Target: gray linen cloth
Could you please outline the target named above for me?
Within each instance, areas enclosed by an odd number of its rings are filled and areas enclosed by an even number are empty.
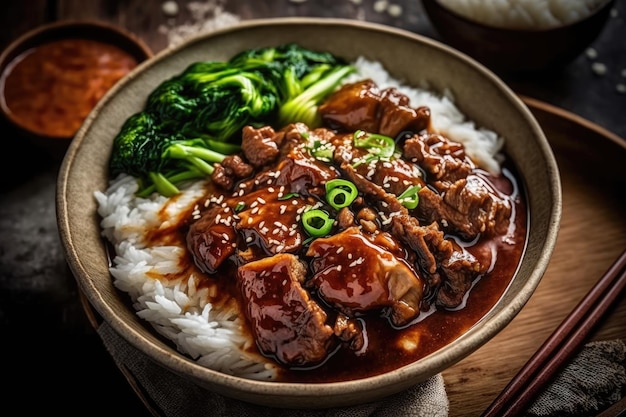
[[[428,380],[405,391],[379,401],[356,406],[316,410],[301,410],[274,408],[256,405],[236,400],[208,391],[156,364],[145,355],[129,344],[108,325],[104,322],[98,327],[98,332],[109,352],[118,365],[127,368],[151,399],[160,409],[164,417],[228,416],[249,417],[305,417],[397,417],[401,416],[424,417],[448,417],[449,403],[441,374],[436,375]]]
[[[398,417],[402,416],[421,417],[447,417],[449,413],[449,403],[443,377],[439,374],[405,391],[378,401],[355,406],[315,410],[299,410],[264,407],[232,399],[206,390],[156,364],[145,355],[129,344],[107,324],[103,322],[98,329],[98,333],[118,366],[128,369],[141,387],[159,409],[163,417],[230,416],[253,417],[306,417]],[[590,342],[572,359],[555,379],[538,397],[526,413],[527,417],[574,417],[591,416],[619,400],[626,389],[626,346],[621,339],[608,341]]]

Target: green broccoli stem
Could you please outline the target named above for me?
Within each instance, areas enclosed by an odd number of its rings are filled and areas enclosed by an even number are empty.
[[[155,172],[152,172],[148,174],[152,182],[152,185],[143,188],[139,190],[136,195],[144,198],[149,196],[156,191],[165,196],[170,197],[178,193],[179,191],[178,187],[175,185],[183,181],[201,178],[207,176],[193,166],[189,166],[187,170],[173,174],[163,174]],[[167,192],[172,194],[163,194]]]
[[[214,151],[225,155],[229,155],[237,153],[241,150],[241,146],[233,143],[228,142],[224,142],[212,139],[203,139],[207,146]]]
[[[157,192],[167,197],[171,197],[179,193],[180,190],[169,180],[162,174],[158,172],[150,172],[148,175],[151,181],[153,182],[154,188]],[[145,193],[145,190],[137,194],[143,196],[147,196],[152,192]]]
[[[174,142],[164,151],[164,158],[169,158],[186,160],[208,175],[212,174],[214,169],[212,164],[206,162],[214,163],[223,161],[226,155],[210,149],[194,146],[190,146]]]
[[[349,74],[354,71],[354,67],[348,65],[333,68],[328,74],[313,83],[300,94],[288,100],[280,107],[279,112],[278,121],[281,126],[294,122],[302,122],[312,127],[318,127],[319,121],[317,110],[317,105],[340,84],[341,80]]]
[[[179,193],[180,191],[176,185],[182,181],[211,175],[214,171],[214,163],[222,162],[226,155],[211,149],[186,144],[179,142],[173,142],[163,153],[163,158],[177,159],[184,163],[175,167],[173,171],[167,174],[159,172],[148,172],[148,178],[152,183],[151,185],[143,188],[136,194],[141,197],[146,197],[155,191],[167,197],[170,197]]]

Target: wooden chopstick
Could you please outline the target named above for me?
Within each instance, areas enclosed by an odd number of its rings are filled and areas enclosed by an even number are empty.
[[[537,351],[484,412],[480,417],[500,417],[520,415],[536,397],[541,389],[553,378],[568,359],[579,349],[592,330],[626,286],[626,251],[624,251],[616,261],[598,281],[552,334]]]

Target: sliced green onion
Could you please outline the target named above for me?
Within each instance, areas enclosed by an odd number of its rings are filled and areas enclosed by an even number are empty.
[[[317,209],[313,209],[305,212],[302,215],[302,223],[307,233],[311,236],[315,237],[319,237],[324,236],[329,234],[332,228],[334,222],[325,211]]]
[[[414,185],[407,188],[403,193],[398,196],[398,201],[405,207],[409,209],[415,209],[418,205],[419,201],[419,197],[418,193],[422,187],[418,185]]]
[[[318,159],[325,161],[330,161],[332,158],[334,150],[334,145],[328,142],[323,142],[319,140],[315,140],[308,148],[311,155]]]
[[[329,181],[325,184],[326,196],[326,200],[331,206],[337,210],[350,205],[358,195],[358,191],[355,185],[350,181],[342,179],[334,179]]]
[[[238,202],[234,209],[235,212],[238,213],[242,211],[246,206],[247,205],[243,202]]]
[[[297,193],[289,193],[282,196],[283,197],[278,197],[279,202],[280,201],[287,200],[293,197],[297,197],[300,195]]]
[[[376,155],[378,159],[389,158],[395,153],[395,143],[393,138],[384,135],[369,133],[358,129],[353,136],[354,147],[367,149],[369,153]]]

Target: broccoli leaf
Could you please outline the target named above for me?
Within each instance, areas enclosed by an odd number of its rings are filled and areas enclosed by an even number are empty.
[[[177,183],[190,179],[208,176],[213,172],[213,164],[222,161],[225,156],[240,151],[241,130],[247,125],[271,125],[278,129],[289,123],[300,121],[316,128],[320,123],[316,107],[354,68],[330,53],[312,51],[293,43],[274,47],[251,49],[241,52],[226,62],[195,62],[188,66],[183,72],[164,81],[150,93],[143,111],[129,117],[114,140],[109,171],[113,177],[123,172],[141,179],[140,196],[156,191],[164,195],[173,195],[178,192]]]

